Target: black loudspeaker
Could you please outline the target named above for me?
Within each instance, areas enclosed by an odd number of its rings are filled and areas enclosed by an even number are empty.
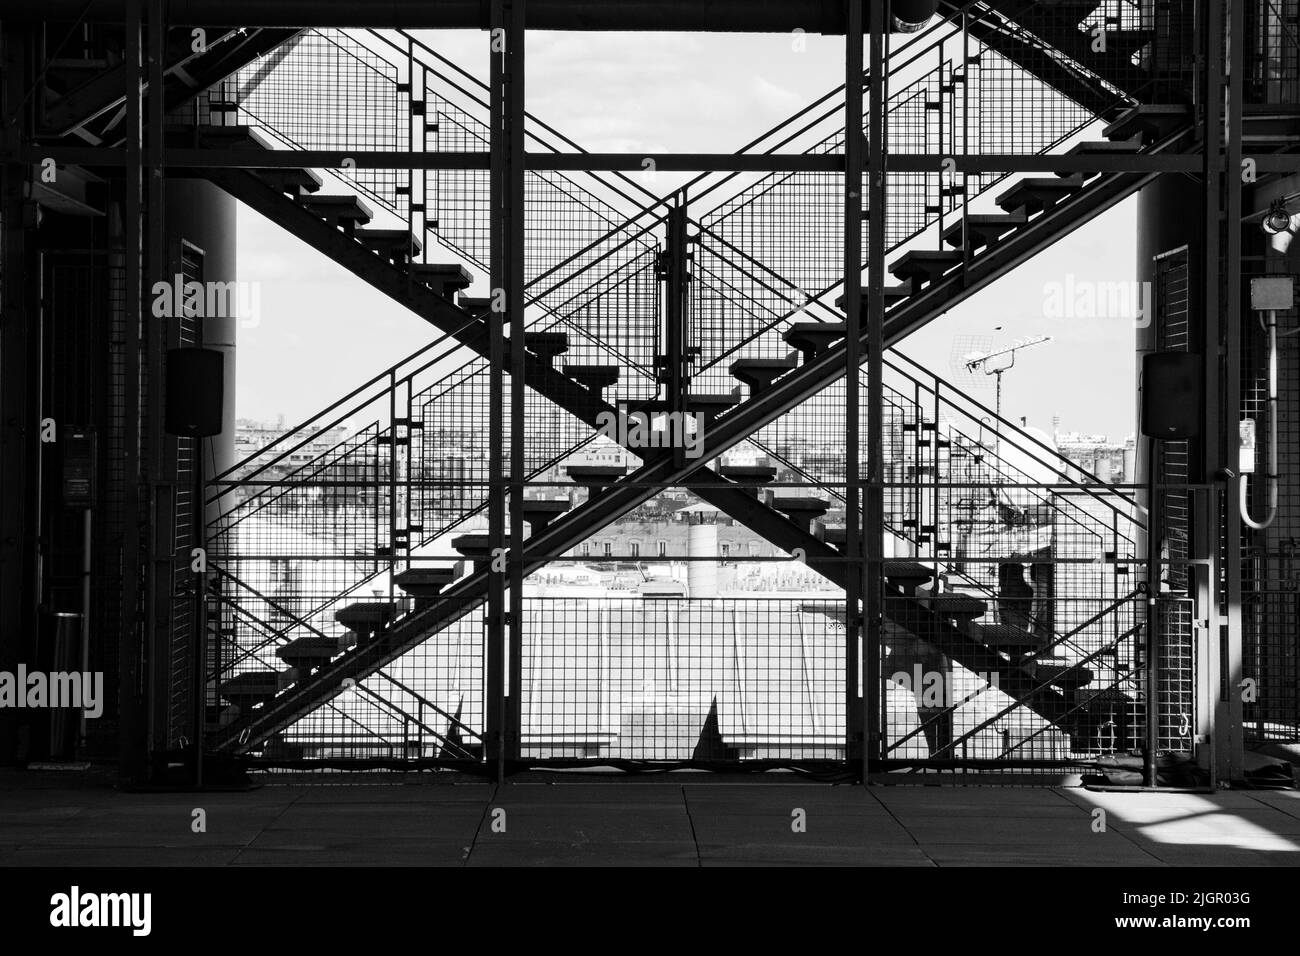
[[[170,434],[192,437],[207,437],[219,434],[222,430],[224,370],[223,352],[199,348],[170,349],[166,356],[165,429]]]
[[[1151,438],[1176,440],[1197,437],[1200,432],[1200,419],[1203,402],[1203,372],[1200,355],[1196,353],[1164,351],[1147,354],[1143,357],[1142,373],[1141,432]]]

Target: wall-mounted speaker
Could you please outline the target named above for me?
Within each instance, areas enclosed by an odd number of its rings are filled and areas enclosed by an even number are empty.
[[[1178,440],[1196,437],[1200,434],[1200,423],[1203,404],[1203,375],[1202,358],[1198,353],[1163,351],[1143,356],[1141,388],[1141,431],[1146,436],[1159,439]]]
[[[224,357],[221,351],[199,348],[170,349],[166,354],[165,429],[170,434],[192,437],[210,437],[223,432],[222,419],[224,372]]]

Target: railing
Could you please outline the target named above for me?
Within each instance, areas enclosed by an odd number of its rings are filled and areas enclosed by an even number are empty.
[[[274,454],[229,480],[262,490],[225,513],[216,558],[224,555],[228,589],[222,596],[236,620],[251,621],[225,648],[230,664],[218,671],[279,668],[269,653],[292,633],[338,634],[331,611],[375,583],[382,596],[395,597],[390,572],[406,561],[433,556],[413,553],[471,524],[486,499],[487,364],[480,358],[445,373],[454,357],[445,337],[379,376],[278,443]],[[701,627],[681,628],[607,602],[528,605],[524,753],[531,756],[641,755],[638,759],[678,759],[698,704],[709,696],[703,718],[715,721],[721,742],[704,754],[792,757],[833,754],[842,741],[842,652],[803,609],[781,608],[761,626],[782,643],[798,633],[799,648],[755,650],[739,621],[750,612],[724,602],[692,602]],[[932,376],[928,382],[901,357],[889,368],[907,386],[891,385],[889,403],[900,426],[888,454],[902,479],[890,515],[918,553],[929,545],[929,557],[969,587],[996,598],[999,589],[986,578],[996,563],[963,553],[959,534],[971,534],[979,509],[954,492],[959,488],[1001,491],[1009,483],[1002,505],[1027,513],[1032,506],[1051,513],[1051,530],[1084,543],[1085,558],[1057,558],[1049,563],[1088,565],[1092,577],[1123,567],[1131,552],[1130,516],[1115,489],[1092,488],[1089,478],[1050,451],[997,424],[998,448],[972,408],[973,400]],[[546,310],[538,325],[574,331],[576,357],[612,357],[626,371],[614,398],[647,397],[657,341],[620,317],[652,314],[657,336],[658,290],[644,209],[621,216],[602,206],[581,229],[562,235],[564,215],[532,214],[541,232],[529,238],[547,251],[529,260],[530,301]],[[368,680],[354,699],[336,701],[278,736],[285,753],[390,755],[414,736],[419,755],[467,754],[465,740],[482,723],[482,615],[470,614]],[[716,354],[703,356],[715,370],[723,358],[760,336],[765,344],[797,306],[826,294],[790,294],[835,277],[814,249],[808,256],[809,276],[778,275],[786,265],[775,247],[740,225],[727,240],[733,224],[762,222],[756,210],[792,184],[783,176],[760,188],[750,186],[701,223],[695,287],[724,288],[741,307],[740,346],[719,338]],[[313,55],[358,62],[406,122],[448,138],[429,149],[483,149],[486,130],[450,93],[434,91],[434,64],[412,44],[404,67],[371,49],[373,40],[310,35],[301,49],[309,64]],[[476,225],[486,221],[486,178],[435,171],[417,181],[349,172],[349,180],[393,216],[431,234],[481,268],[485,245]],[[668,693],[695,695],[673,730],[642,730],[642,744],[619,751],[609,739],[617,717],[623,742],[628,734],[609,694],[637,694],[635,679],[611,676],[613,621],[634,619],[675,649],[664,663]],[[933,127],[929,113],[956,110],[953,58],[942,59],[937,69],[891,100],[899,135],[917,138],[893,149],[950,148],[952,126]],[[589,429],[530,393],[527,473],[538,480],[591,438]],[[970,193],[917,173],[921,198],[891,202],[903,211],[889,232],[896,245],[942,222]],[[1053,616],[1052,645],[1067,648],[1076,663],[1121,640],[1114,616],[1106,634],[1069,623],[1088,617],[1083,607]],[[274,116],[288,125],[272,132],[285,144],[320,148],[394,148],[378,134],[335,138],[306,120]],[[828,388],[829,412],[814,400],[756,435],[755,442],[781,456],[781,431],[799,428],[799,413],[819,419],[817,427],[841,442],[843,405]],[[1014,443],[1060,476],[1059,484],[1039,485],[996,454]],[[364,414],[372,422],[295,466],[293,456],[329,430]],[[566,177],[544,177],[547,198],[565,209],[596,204]],[[291,558],[302,568],[321,561],[351,568],[321,572],[308,585],[282,576]],[[275,126],[257,100],[263,84],[239,100],[245,118]],[[833,487],[836,473],[797,463],[802,477]],[[776,727],[785,706],[798,696],[801,717],[784,732]],[[429,682],[391,691],[393,668]],[[1057,608],[1068,609],[1067,584],[1081,593],[1086,581],[1061,579]],[[780,686],[773,706],[761,703],[765,680],[794,681]],[[1083,125],[1045,134],[1051,148]],[[775,660],[777,675],[752,670],[751,661]],[[718,641],[682,655],[682,641]],[[593,631],[578,619],[595,611],[599,622]],[[905,514],[916,514],[916,527],[907,528]],[[437,130],[426,128],[436,107]],[[1093,600],[1105,600],[1106,591],[1093,591]]]

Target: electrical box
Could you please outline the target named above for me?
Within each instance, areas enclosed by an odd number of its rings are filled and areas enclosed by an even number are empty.
[[[96,444],[94,431],[89,429],[69,427],[64,430],[61,446],[63,454],[61,485],[63,504],[68,507],[84,508],[92,506],[95,498]]]
[[[1277,276],[1255,277],[1250,281],[1251,303],[1252,309],[1258,311],[1282,311],[1291,309],[1294,304],[1294,276]]]
[[[1239,466],[1238,470],[1240,474],[1252,474],[1255,470],[1256,444],[1256,424],[1253,418],[1244,418],[1239,423]]]

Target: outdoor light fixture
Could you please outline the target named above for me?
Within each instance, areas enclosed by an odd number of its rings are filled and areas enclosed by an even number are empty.
[[[1264,232],[1271,237],[1270,244],[1276,252],[1285,253],[1300,227],[1300,213],[1292,214],[1288,211],[1286,199],[1273,200],[1260,225]]]
[[[893,25],[896,32],[903,33],[912,33],[917,32],[924,28],[937,11],[938,4],[937,0],[894,0],[891,6]]]

